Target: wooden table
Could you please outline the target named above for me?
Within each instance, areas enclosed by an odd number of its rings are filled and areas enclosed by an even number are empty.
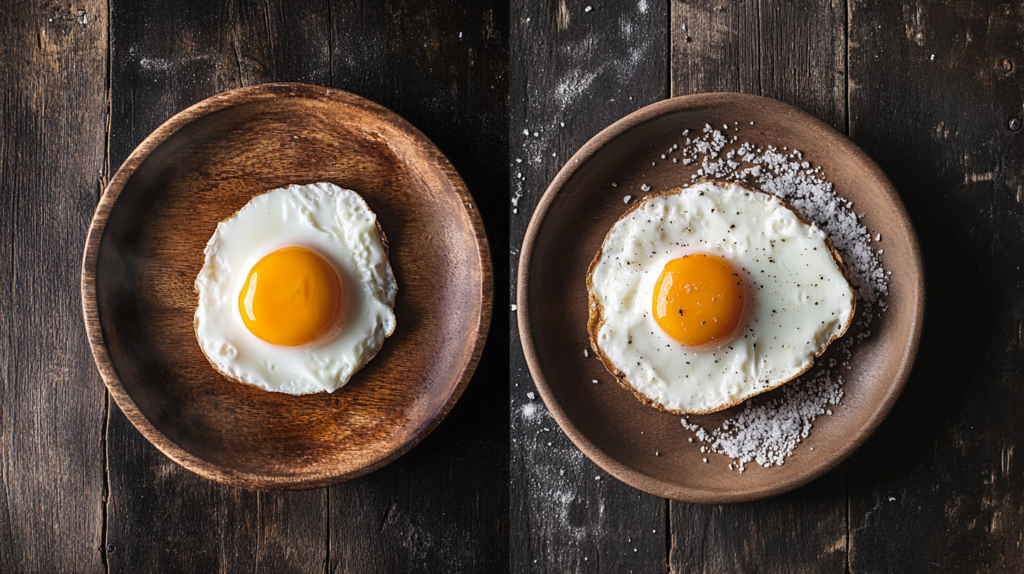
[[[510,39],[512,193],[523,192],[512,221],[513,269],[531,211],[563,162],[593,135],[629,112],[668,97],[708,91],[737,91],[773,97],[801,107],[849,135],[881,165],[900,191],[917,229],[926,261],[928,294],[926,326],[915,371],[895,409],[871,439],[846,462],[822,478],[788,495],[755,503],[708,507],[668,501],[640,492],[611,478],[578,452],[547,414],[522,415],[533,387],[515,336],[512,347],[511,570],[515,572],[1021,572],[1024,567],[1024,471],[1017,448],[1024,440],[1024,212],[1024,4],[991,2],[948,4],[934,0],[884,2],[716,0],[561,1],[519,0],[513,3]]]
[[[3,494],[0,498],[0,572],[183,572],[188,571],[277,572],[494,572],[507,568],[508,528],[507,315],[499,312],[477,374],[445,421],[414,450],[377,472],[330,488],[284,494],[246,491],[209,482],[176,465],[150,445],[107,397],[86,343],[79,302],[79,270],[87,226],[105,180],[147,134],[177,111],[223,90],[264,82],[297,81],[345,89],[389,107],[425,132],[446,154],[471,188],[487,227],[496,268],[496,308],[507,308],[505,264],[507,251],[507,6],[500,2],[338,1],[75,0],[75,2],[6,1],[0,15],[0,315],[4,329],[0,341],[0,445]]]
[[[1024,437],[1024,275],[1018,267],[1024,256],[1024,5],[983,1],[952,7],[936,0],[885,3],[641,0],[477,1],[180,1],[76,0],[75,4],[15,0],[0,10],[0,343],[0,480],[0,570],[54,572],[236,571],[241,572],[1019,572],[1024,561],[1024,472],[1013,452]],[[903,396],[883,426],[849,461],[801,490],[767,501],[714,508],[671,502],[632,489],[608,477],[574,448],[548,415],[522,417],[532,385],[506,309],[521,241],[533,207],[564,160],[599,130],[629,112],[669,96],[718,90],[763,94],[800,106],[848,134],[881,164],[901,192],[917,227],[928,269],[929,309],[918,364]],[[370,98],[402,114],[438,144],[465,178],[484,216],[496,267],[495,319],[479,372],[445,422],[413,451],[376,473],[325,489],[291,493],[256,493],[207,482],[171,462],[146,442],[107,398],[86,344],[79,308],[78,275],[86,228],[104,181],[142,138],[172,114],[209,95],[238,86],[286,79],[336,87]]]

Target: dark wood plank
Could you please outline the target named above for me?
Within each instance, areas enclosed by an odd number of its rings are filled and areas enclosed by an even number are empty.
[[[1024,436],[1024,396],[1019,389],[1024,370],[1024,275],[1020,269],[1024,253],[1024,131],[1012,131],[1011,121],[1022,117],[1024,9],[1019,3],[977,2],[967,6],[928,1],[885,3],[852,2],[850,16],[850,136],[878,161],[901,192],[917,228],[928,274],[927,324],[914,372],[898,404],[871,440],[850,461],[850,570],[860,572],[1019,572],[1024,559],[1024,480],[1017,451]]]
[[[846,120],[845,4],[841,2],[767,2],[748,0],[734,4],[710,1],[672,2],[672,95],[714,91],[736,91],[772,97],[798,106],[845,132]],[[671,564],[672,572],[806,572],[842,572],[846,567],[847,511],[846,463],[825,477],[788,495],[760,502],[714,507],[705,507],[673,502],[671,506],[672,543]]]
[[[367,97],[397,112],[426,134],[444,152],[467,183],[485,223],[494,262],[496,293],[490,335],[475,376],[445,421],[417,447],[393,463],[365,477],[330,488],[331,572],[500,572],[508,569],[508,406],[506,390],[508,335],[505,255],[508,251],[507,181],[508,5],[500,1],[435,2],[406,0],[399,2],[333,2],[330,9],[332,20],[332,86]]]
[[[277,2],[255,4],[241,1],[216,4],[196,0],[188,2],[140,2],[118,1],[112,2],[112,72],[111,169],[116,169],[138,143],[164,120],[191,104],[226,89],[268,81],[327,82],[329,54],[328,8],[325,4]],[[110,498],[108,508],[108,561],[112,572],[170,571],[323,572],[327,558],[327,492],[322,490],[288,493],[261,493],[241,490],[206,481],[170,461],[143,438],[112,403],[108,434]]]
[[[102,546],[104,481],[103,435],[105,392],[93,365],[81,318],[78,278],[85,233],[98,196],[105,160],[107,1],[86,0],[74,6],[23,1],[6,3],[0,15],[0,59],[3,63],[0,80],[0,260],[0,320],[5,332],[0,339],[0,432],[2,496],[0,500],[0,571],[49,571],[104,572]]]
[[[545,189],[564,162],[593,135],[622,116],[668,96],[668,2],[647,0],[636,3],[550,2],[538,0],[518,0],[512,3],[510,116],[512,217],[510,270],[514,278],[520,247],[532,212]],[[538,397],[525,363],[517,334],[513,332],[510,390],[511,394],[512,460],[510,475],[512,536],[511,569],[516,572],[664,572],[667,567],[667,502],[618,482],[590,461],[563,434]]]
[[[836,502],[846,493],[847,471],[844,465],[796,491],[771,499],[734,505],[704,506],[673,502],[671,512],[673,541],[671,555],[672,572],[769,572],[776,573],[845,572],[847,550],[846,506]]]

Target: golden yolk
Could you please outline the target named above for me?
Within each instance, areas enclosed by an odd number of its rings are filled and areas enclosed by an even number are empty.
[[[285,346],[300,346],[315,342],[331,332],[340,329],[347,320],[350,303],[350,295],[347,283],[339,275],[331,264],[318,253],[304,247],[287,247],[273,252],[260,259],[251,269],[239,296],[239,309],[245,325],[253,335],[271,344]]]
[[[724,344],[736,336],[742,327],[749,299],[746,287],[741,275],[727,260],[715,254],[696,253],[668,261],[655,284],[652,307],[654,316],[659,326],[671,337],[686,346],[697,347],[712,344]]]

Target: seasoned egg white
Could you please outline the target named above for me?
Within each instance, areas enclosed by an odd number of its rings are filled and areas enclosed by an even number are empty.
[[[199,296],[194,322],[197,339],[205,355],[218,370],[230,378],[271,391],[300,395],[322,391],[332,392],[341,387],[374,356],[395,327],[394,305],[397,287],[373,212],[358,194],[329,183],[292,186],[258,195],[231,217],[218,225],[205,250],[205,263],[194,284]],[[249,273],[260,259],[278,250],[295,246],[311,250],[330,263],[346,285],[350,299],[347,319],[340,331],[329,333],[324,340],[301,346],[274,345],[252,334],[242,318],[239,301]]]
[[[780,385],[806,371],[832,340],[845,333],[854,313],[854,294],[823,230],[803,220],[777,197],[734,184],[703,182],[691,187],[646,198],[617,222],[608,233],[588,275],[591,341],[609,370],[644,402],[675,413],[707,413],[721,410]],[[732,264],[752,296],[744,311],[744,324],[733,339],[703,347],[686,347],[666,333],[653,317],[652,302],[656,282],[665,264],[674,259],[704,253],[718,256]]]

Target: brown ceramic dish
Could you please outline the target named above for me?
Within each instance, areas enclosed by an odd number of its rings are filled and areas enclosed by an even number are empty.
[[[97,364],[112,397],[139,431],[171,459],[207,478],[242,487],[278,490],[318,487],[359,476],[392,461],[420,441],[443,419],[463,390],[477,364],[489,323],[493,288],[488,250],[482,222],[465,185],[440,151],[414,127],[381,106],[342,91],[300,84],[268,84],[224,92],[178,113],[146,138],[118,170],[101,198],[90,229],[83,262],[82,295],[86,328]],[[377,215],[390,243],[390,260],[400,289],[396,305],[397,328],[374,359],[337,392],[298,396],[276,394],[227,380],[210,366],[192,333],[196,299],[192,284],[203,263],[203,248],[217,226],[259,193],[290,184],[323,181],[358,191]]]
[[[535,211],[524,242],[519,269],[518,322],[525,355],[540,394],[561,428],[587,456],[619,480],[653,494],[682,501],[712,504],[760,499],[788,492],[823,474],[853,452],[875,429],[895,402],[909,375],[920,338],[924,307],[924,275],[917,239],[899,195],[877,165],[852,142],[825,123],[796,108],[774,100],[742,94],[716,93],[681,97],[650,105],[612,124],[582,147],[557,174]],[[609,228],[628,208],[622,196],[642,197],[641,184],[650,184],[652,194],[688,184],[699,166],[655,160],[674,143],[683,143],[682,130],[739,123],[741,141],[801,149],[809,162],[821,166],[839,195],[853,202],[863,224],[882,236],[883,264],[891,272],[887,311],[872,324],[872,336],[855,348],[851,371],[845,371],[845,397],[833,416],[818,417],[810,434],[784,465],[765,469],[751,462],[743,475],[727,469],[728,458],[714,454],[705,465],[697,443],[688,443],[678,416],[643,405],[616,383],[593,353],[586,359],[582,350],[589,348],[587,271]],[[690,417],[690,421],[710,429],[738,412],[738,407],[717,413]],[[771,400],[780,390],[762,394],[762,400]]]

